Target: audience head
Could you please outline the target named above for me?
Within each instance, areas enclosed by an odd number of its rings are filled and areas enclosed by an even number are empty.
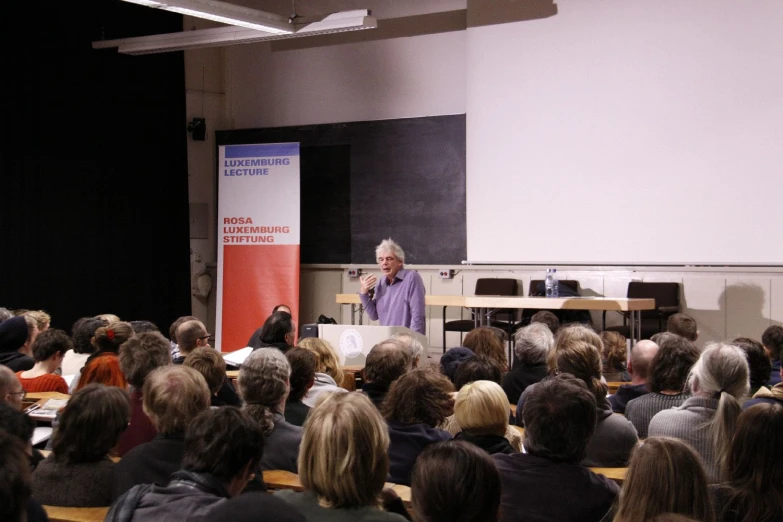
[[[53,452],[56,460],[67,465],[96,462],[104,458],[117,443],[121,435],[127,427],[130,417],[130,404],[127,392],[123,389],[97,384],[89,384],[73,394],[61,415],[58,426],[53,435]]]
[[[33,435],[35,427],[35,422],[29,416],[15,408],[4,403],[0,403],[0,429],[3,429],[10,434],[16,437],[22,442],[26,449],[26,453],[32,454],[32,450],[31,439]]]
[[[97,328],[92,338],[93,345],[101,352],[108,352],[119,353],[120,347],[123,344],[133,336],[134,332],[130,324],[126,322],[116,322],[110,323],[106,326]]]
[[[280,311],[274,313],[266,319],[261,329],[260,338],[261,342],[267,344],[282,343],[291,346],[295,340],[296,334],[292,316],[290,313]]]
[[[134,387],[141,388],[150,372],[157,368],[171,363],[169,343],[159,332],[148,332],[136,335],[121,345],[119,356],[119,366],[127,382]]]
[[[206,328],[202,322],[198,320],[190,320],[182,323],[177,330],[177,337],[180,354],[185,356],[198,347],[209,345],[209,334]]]
[[[272,313],[273,314],[279,312],[284,312],[290,314],[292,313],[290,307],[284,304],[278,304],[273,308]]]
[[[538,324],[538,323],[546,325],[550,331],[553,335],[557,333],[560,327],[560,322],[557,316],[553,313],[548,311],[543,310],[537,312],[532,316],[530,320],[530,324]]]
[[[603,331],[600,335],[604,348],[602,354],[603,360],[606,361],[604,371],[608,373],[620,370],[625,367],[627,356],[627,341],[625,337],[618,332],[610,331]]]
[[[658,393],[663,391],[674,392],[683,392],[691,369],[699,358],[700,352],[692,342],[678,335],[672,334],[665,334],[659,337],[660,346],[655,353],[649,366],[649,375],[647,375],[647,386],[650,391]],[[648,368],[645,363],[644,368]]]
[[[15,315],[8,309],[4,307],[0,307],[0,323],[1,323],[6,320],[11,318]]]
[[[427,446],[418,457],[412,473],[411,501],[418,520],[429,522],[495,522],[499,520],[501,485],[500,475],[492,459],[486,452],[471,444],[461,441],[452,440]]]
[[[108,324],[121,321],[119,317],[117,315],[113,314],[100,314],[95,316],[96,319],[100,319],[104,321]]]
[[[688,382],[694,395],[719,399],[717,410],[709,424],[709,432],[714,445],[719,469],[725,469],[725,464],[728,457],[729,446],[741,408],[741,401],[749,392],[749,368],[744,352],[735,346],[725,343],[710,343],[702,353],[699,359],[691,370]]]
[[[549,327],[543,322],[530,323],[532,324],[518,330],[515,335],[515,352],[518,362],[523,366],[531,366],[546,363],[547,355],[554,346],[554,337]]]
[[[480,380],[493,382],[499,384],[502,382],[502,368],[493,360],[483,356],[476,356],[469,359],[459,366],[454,376],[454,381],[455,389],[459,390],[466,384]]]
[[[665,513],[674,513],[691,517],[700,521],[711,522],[715,520],[711,498],[709,493],[707,476],[698,454],[686,443],[677,439],[662,437],[651,437],[637,447],[632,455],[619,499],[619,505],[613,522],[635,522],[652,520],[658,515]]]
[[[181,316],[174,321],[170,326],[169,331],[169,337],[170,341],[174,343],[178,343],[177,336],[177,329],[184,323],[190,321],[198,321],[199,319],[194,316]]]
[[[149,373],[144,381],[143,390],[143,410],[161,435],[180,435],[185,432],[186,428],[198,414],[209,408],[210,404],[210,393],[204,377],[194,369],[180,365],[168,365],[156,369]]]
[[[135,321],[131,321],[129,322],[135,334],[139,335],[138,334],[150,332],[160,332],[159,328],[155,324],[150,321],[144,320],[137,320]]]
[[[274,427],[274,414],[284,412],[285,402],[289,392],[289,380],[291,372],[291,366],[283,353],[275,348],[261,348],[251,353],[242,365],[240,369],[237,383],[240,395],[245,403],[245,408],[251,416],[262,425],[265,435],[269,435]]]
[[[440,367],[441,373],[445,376],[453,383],[457,369],[465,362],[475,356],[475,355],[471,349],[463,347],[457,347],[447,350],[440,359]]]
[[[397,333],[392,336],[391,339],[401,342],[408,350],[410,355],[412,368],[418,367],[422,355],[424,351],[424,347],[416,336],[408,333]]]
[[[51,316],[46,312],[42,310],[35,310],[33,311],[27,311],[24,315],[31,318],[35,321],[37,328],[40,334],[45,331],[50,327],[51,321]]]
[[[783,509],[783,408],[780,404],[760,403],[750,407],[739,416],[736,431],[731,443],[726,473],[731,488],[728,500],[725,506],[726,513],[736,512],[745,514],[744,520],[763,521],[776,521]]]
[[[339,357],[333,347],[326,341],[319,338],[312,337],[300,340],[298,346],[306,349],[315,355],[316,359],[316,372],[330,376],[338,386],[343,382],[343,373],[340,367]]]
[[[460,389],[454,404],[454,418],[462,430],[471,435],[491,435],[504,436],[509,425],[509,404],[507,396],[499,384],[490,381],[480,380],[465,385]]]
[[[55,329],[48,329],[40,334],[36,339],[32,347],[33,357],[36,363],[52,360],[58,363],[56,367],[58,367],[67,351],[73,349],[73,343],[71,339],[63,330]]]
[[[594,393],[588,389],[583,381],[568,374],[560,374],[538,383],[529,394],[524,404],[522,415],[525,425],[524,446],[527,453],[557,462],[578,463],[585,458],[588,444],[595,430],[597,422],[597,411]]]
[[[737,338],[731,342],[745,352],[748,361],[750,373],[750,384],[752,389],[756,389],[766,385],[769,380],[772,369],[772,365],[768,355],[762,344],[753,339],[747,338]]]
[[[651,340],[641,340],[632,347],[631,352],[630,363],[628,369],[634,380],[638,382],[644,382],[648,379],[650,368],[652,361],[659,349],[659,345]],[[658,341],[662,342],[662,339],[671,334],[661,334]]]
[[[435,428],[453,413],[453,400],[451,394],[455,391],[452,383],[444,376],[429,369],[417,369],[403,375],[392,384],[384,402],[381,407],[381,411],[387,420],[407,425],[422,424]]]
[[[28,334],[25,342],[18,351],[31,357],[32,357],[32,346],[40,332],[38,329],[36,320],[32,317],[27,315],[22,315],[22,317],[25,321],[27,328],[27,332]]]
[[[465,336],[463,344],[477,355],[482,355],[493,359],[505,369],[508,365],[503,344],[489,327],[480,327],[474,329]]]
[[[551,352],[548,363],[549,372],[552,376],[561,373],[568,373],[582,380],[593,393],[598,404],[602,405],[605,400],[607,392],[607,387],[601,380],[601,356],[597,346],[581,340],[558,340],[555,351]]]
[[[303,487],[317,495],[320,505],[330,508],[356,508],[378,505],[378,498],[384,486],[389,469],[388,453],[389,441],[388,428],[370,399],[360,392],[339,394],[324,394],[306,420],[298,458],[298,471]]]
[[[184,449],[182,460],[182,469],[198,473],[207,473],[218,479],[225,485],[230,497],[238,495],[251,479],[254,472],[261,460],[263,452],[264,440],[260,427],[253,419],[244,412],[234,407],[207,409],[201,412],[189,421],[185,432]]]
[[[0,427],[0,520],[12,522],[19,522],[26,521],[27,504],[31,494],[31,482],[30,463],[23,444],[18,438],[8,433]]]
[[[288,350],[285,355],[288,360],[291,367],[290,384],[290,393],[287,401],[301,401],[309,389],[313,386],[314,382],[317,364],[316,356],[310,351],[301,347],[295,347]]]
[[[74,343],[74,353],[87,354],[92,353],[96,350],[96,346],[92,343],[92,339],[97,329],[109,325],[104,320],[89,317],[85,317],[76,321],[72,327],[72,339]]]
[[[410,352],[406,346],[401,342],[393,339],[388,339],[377,344],[371,349],[366,358],[365,367],[363,371],[365,380],[379,385],[387,387],[405,373],[411,370],[411,359]]]
[[[583,324],[573,323],[561,327],[558,331],[555,341],[555,351],[560,344],[569,341],[585,341],[598,349],[599,354],[603,353],[603,343],[600,336],[591,328]]]
[[[689,315],[682,313],[676,313],[669,317],[667,321],[667,332],[681,336],[692,342],[698,338],[697,322]]]
[[[769,355],[771,360],[776,361],[781,359],[781,350],[783,350],[783,326],[777,325],[772,325],[765,330],[762,335],[762,342]]]
[[[4,365],[0,365],[0,403],[4,403],[17,410],[21,410],[24,398],[26,394],[19,380],[11,369]]]
[[[206,346],[197,348],[188,354],[183,362],[183,366],[192,368],[203,376],[212,395],[216,394],[222,386],[226,378],[226,364],[221,354],[211,347]]]
[[[0,353],[11,352],[19,350],[27,342],[29,335],[28,324],[24,317],[17,316],[0,323]]]

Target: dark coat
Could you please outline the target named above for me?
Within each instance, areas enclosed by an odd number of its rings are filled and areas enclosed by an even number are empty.
[[[443,430],[432,428],[425,424],[414,424],[410,425],[387,421],[389,428],[390,439],[389,456],[390,464],[389,481],[397,484],[410,485],[412,468],[418,456],[424,448],[431,444],[452,439],[451,434]]]
[[[368,396],[375,406],[379,409],[387,394],[389,389],[388,385],[372,382],[362,384],[362,392]]]
[[[158,435],[153,440],[138,446],[129,451],[117,464],[112,489],[112,499],[115,500],[132,487],[139,484],[151,484],[156,483],[160,485],[167,484],[172,474],[180,469],[184,450],[184,435],[170,436]]]
[[[634,385],[621,385],[618,389],[616,393],[608,398],[613,411],[617,413],[624,413],[626,405],[629,401],[649,393],[646,384]]]
[[[545,378],[548,374],[546,363],[542,363],[529,366],[525,366],[521,364],[516,364],[509,373],[504,376],[502,385],[503,389],[508,397],[510,404],[517,404],[522,393],[527,387],[540,381]],[[521,410],[517,414],[521,416]]]
[[[510,454],[516,453],[515,451],[506,438],[502,436],[492,435],[470,435],[463,431],[457,434],[454,438],[456,440],[462,440],[470,443],[486,451],[488,454],[493,455],[497,453]]]

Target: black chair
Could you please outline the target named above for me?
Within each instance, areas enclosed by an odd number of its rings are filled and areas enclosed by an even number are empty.
[[[578,280],[558,280],[558,285],[559,297],[568,297],[579,296]],[[583,316],[572,312],[584,312],[578,311],[551,309],[550,312],[557,316],[562,325],[573,322],[583,322]],[[528,291],[528,297],[545,297],[545,280],[531,280]],[[531,317],[542,309],[523,309],[520,321],[513,326],[512,335],[517,330],[530,324]]]
[[[511,279],[481,278],[476,281],[475,295],[480,296],[517,296],[517,279]],[[443,313],[444,322],[443,329],[443,354],[446,350],[446,332],[459,332],[462,334],[469,332],[474,329],[476,324],[475,317],[471,319],[463,319],[445,322],[447,306],[443,306]],[[491,325],[507,329],[497,325],[506,323],[504,322],[510,317],[510,324],[513,324],[515,312],[512,308],[493,311]]]
[[[642,339],[649,339],[652,335],[664,331],[666,327],[666,322],[670,316],[680,311],[680,284],[675,282],[629,282],[627,293],[627,298],[651,298],[655,300],[655,310],[641,311],[641,333]],[[602,326],[604,331],[615,331],[626,337],[630,337],[630,327],[628,323],[628,313],[617,312],[623,314],[623,326],[606,327],[606,311],[603,311]]]

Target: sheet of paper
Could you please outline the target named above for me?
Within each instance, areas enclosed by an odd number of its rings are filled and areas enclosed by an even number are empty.
[[[232,352],[223,356],[226,363],[231,364],[237,366],[241,366],[241,365],[254,349],[251,347],[246,347],[239,350]]]
[[[44,441],[48,440],[51,436],[53,431],[53,427],[35,427],[31,441],[34,446]]]
[[[76,376],[75,374],[70,374],[72,375],[64,375],[62,376],[66,383],[70,390],[72,383]]]

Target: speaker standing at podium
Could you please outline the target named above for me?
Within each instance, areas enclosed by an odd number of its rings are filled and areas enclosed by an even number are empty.
[[[360,298],[364,309],[372,320],[378,320],[381,326],[403,326],[425,335],[425,288],[421,277],[417,272],[404,269],[404,253],[401,247],[391,239],[384,239],[376,249],[376,256],[380,269],[383,274],[379,281],[372,273],[361,277]]]

